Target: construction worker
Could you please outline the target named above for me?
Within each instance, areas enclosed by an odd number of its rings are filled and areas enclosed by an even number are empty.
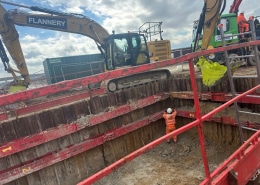
[[[249,30],[249,24],[244,15],[244,11],[243,11],[238,15],[237,19],[237,23],[239,28],[239,32],[241,33],[248,32]],[[244,35],[242,35],[241,36],[244,40]]]
[[[165,119],[166,129],[166,134],[167,134],[175,130],[176,130],[175,122],[175,118],[177,113],[176,109],[168,108],[163,114],[163,118]],[[173,137],[174,142],[176,143],[177,141],[177,137],[175,134]],[[169,140],[168,138],[167,143],[170,143],[170,139]]]

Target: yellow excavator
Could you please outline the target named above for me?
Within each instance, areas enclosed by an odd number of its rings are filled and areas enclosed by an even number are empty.
[[[95,21],[81,14],[71,14],[34,6],[29,7],[29,6],[20,5],[4,1],[0,1],[0,2],[30,9],[34,11],[42,12],[41,14],[24,12],[16,9],[8,11],[0,4],[0,35],[2,36],[2,40],[17,67],[17,70],[13,69],[10,65],[3,46],[0,45],[1,52],[4,57],[1,57],[6,71],[12,74],[14,80],[10,85],[9,93],[16,92],[16,91],[26,89],[30,83],[30,77],[22,50],[19,41],[19,36],[16,30],[15,25],[39,28],[58,31],[80,34],[88,37],[94,40],[98,48],[104,56],[105,66],[105,70],[113,70],[128,66],[136,66],[148,63],[152,60],[155,61],[163,60],[171,58],[171,46],[169,40],[160,40],[151,42],[147,42],[146,36],[141,33],[126,33],[114,34],[116,33],[109,34],[108,31]],[[159,69],[133,75],[110,80],[107,84],[107,89],[111,92],[125,88],[162,79],[166,79],[170,77],[170,71],[166,69]],[[18,77],[15,73],[20,73],[22,78]],[[163,50],[165,52],[155,52]]]

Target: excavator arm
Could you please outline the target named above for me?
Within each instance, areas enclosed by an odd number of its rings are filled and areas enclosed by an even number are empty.
[[[74,14],[59,13],[58,15],[52,14],[51,9],[48,14],[33,14],[25,12],[20,11],[16,9],[8,12],[8,20],[13,23],[17,25],[45,29],[66,32],[80,34],[88,37],[92,39],[102,47],[104,47],[104,39],[108,37],[109,35],[106,29],[99,24],[93,20],[89,18],[82,15]],[[48,11],[45,9],[46,13]]]
[[[8,13],[0,4],[0,34],[2,38],[2,40],[8,51],[10,53],[12,58],[15,63],[18,70],[13,69],[10,65],[8,60],[6,60],[6,55],[3,47],[1,47],[1,52],[2,56],[5,56],[5,58],[1,57],[5,66],[5,70],[10,73],[11,73],[14,79],[14,80],[11,85],[17,85],[17,87],[21,86],[20,90],[21,89],[25,89],[22,87],[26,87],[30,84],[30,79],[28,71],[24,57],[20,44],[19,40],[19,36],[15,27],[13,23],[9,21],[8,22],[8,16],[7,18]],[[15,72],[16,72],[20,73],[23,79],[24,80],[22,80],[17,77]]]
[[[215,42],[216,38],[212,37],[214,33],[216,26],[216,24],[224,10],[226,5],[226,0],[205,0],[204,3],[204,7],[199,21],[198,26],[194,47],[195,51],[198,47],[195,45],[198,44],[199,36],[202,35],[201,49],[204,50],[213,48],[214,47],[209,44]],[[209,58],[214,58],[214,54],[213,54],[207,58],[203,57],[200,58],[197,63],[197,66],[201,69],[202,75],[203,84],[210,87],[211,86],[215,85],[222,77],[224,77],[227,71],[227,67],[223,65],[220,65],[219,61],[215,62],[214,62],[208,59]],[[238,12],[238,9],[242,1],[243,0],[234,0],[230,8],[229,13],[233,14]],[[233,63],[232,70],[234,70],[238,68],[241,64],[239,63]]]
[[[225,0],[224,0],[224,4],[223,8],[221,8],[222,6],[223,0],[205,0],[204,3],[205,3],[204,6],[203,11],[205,11],[205,16],[203,22],[203,36],[201,49],[205,51],[208,47],[212,36],[216,26],[217,21],[219,20],[220,16],[223,11],[225,7]]]
[[[44,12],[46,14],[36,14],[24,12],[20,11],[16,9],[11,11],[6,11],[4,7],[0,3],[0,33],[3,42],[16,65],[17,70],[13,69],[9,64],[9,60],[6,60],[6,57],[1,57],[7,72],[11,73],[14,79],[14,81],[9,85],[15,89],[11,91],[23,90],[29,86],[30,82],[30,78],[25,59],[20,45],[19,38],[15,25],[39,28],[58,31],[80,34],[88,37],[94,40],[98,47],[100,51],[104,54],[104,48],[105,43],[104,39],[108,37],[109,35],[106,29],[91,19],[82,15],[76,14],[69,14],[52,10],[42,8],[33,6],[31,7],[24,7],[36,11]],[[4,48],[2,46],[1,50],[2,56],[6,56]],[[15,73],[19,73],[23,79],[18,78]],[[8,4],[17,5],[9,2],[0,1]]]
[[[210,42],[214,33],[216,26],[217,22],[220,18],[220,16],[223,12],[225,8],[226,4],[226,0],[204,0],[204,6],[199,20],[198,25],[194,47],[194,52],[197,48],[196,45],[200,39],[200,36],[202,36],[201,48],[199,49],[205,50],[213,48],[214,47],[210,46]],[[202,80],[204,85],[209,87],[213,86],[222,78],[223,78],[226,73],[227,70],[226,66],[221,65],[217,62],[214,62],[204,57],[200,57],[196,64],[200,69],[202,74]]]

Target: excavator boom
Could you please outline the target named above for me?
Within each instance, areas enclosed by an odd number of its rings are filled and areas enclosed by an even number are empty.
[[[229,14],[221,15],[226,5],[226,0],[204,0],[205,4],[200,18],[199,23],[194,25],[194,31],[198,30],[195,37],[193,47],[193,52],[198,48],[204,50],[222,46],[222,42],[220,32],[216,28],[216,23],[219,22],[223,25],[223,29],[225,37],[225,40],[229,45],[238,43],[240,38],[237,36],[239,32],[237,22],[237,14],[242,0],[234,0],[229,10]],[[216,53],[206,58],[200,58],[196,64],[200,68],[202,72],[202,76],[204,85],[208,86],[212,86],[223,77],[225,76],[227,70],[226,66],[219,65],[229,61],[225,61],[224,53]],[[246,61],[250,65],[255,65],[254,61],[246,60],[240,60],[238,56],[242,54],[244,55],[251,54],[250,48],[243,48],[241,53],[241,49],[229,51],[229,58],[233,58],[230,61],[232,70],[237,69],[240,65],[244,65]],[[202,42],[198,42],[201,38],[198,36],[202,36]],[[245,42],[245,40],[242,41]]]
[[[45,29],[66,32],[80,34],[88,37],[92,39],[103,47],[104,43],[104,39],[108,37],[110,35],[109,34],[106,29],[93,20],[89,18],[82,15],[68,14],[61,15],[39,14],[32,14],[23,12],[16,9],[12,11],[9,11],[8,18],[10,21],[17,25],[24,26],[28,26],[32,27]]]
[[[215,29],[216,24],[220,17],[220,15],[222,11],[221,9],[223,0],[205,0],[205,2],[204,6],[207,7],[203,9],[207,12],[205,12],[204,22],[203,29],[203,36],[201,49],[204,50],[208,48],[211,38]]]
[[[17,67],[18,71],[15,70],[10,67],[9,63],[6,64],[6,71],[12,74],[14,79],[14,83],[20,85],[24,86],[28,86],[30,82],[30,79],[27,67],[19,41],[19,36],[15,27],[13,23],[7,20],[8,18],[7,19],[8,12],[4,9],[2,5],[0,3],[0,22],[1,20],[0,32],[2,39],[3,42],[6,47]],[[25,80],[20,80],[15,74],[15,72],[19,72],[24,79]]]
[[[93,20],[86,17],[82,15],[74,14],[68,14],[51,10],[45,9],[38,7],[25,7],[34,10],[42,11],[47,14],[32,14],[23,12],[16,9],[11,11],[6,11],[4,7],[0,3],[0,18],[1,24],[0,29],[0,33],[2,40],[14,62],[16,64],[17,70],[12,68],[9,64],[9,62],[3,61],[6,71],[12,74],[14,81],[9,86],[15,90],[10,90],[12,91],[23,90],[27,88],[30,83],[30,78],[28,70],[24,56],[21,47],[19,40],[19,36],[15,26],[16,25],[39,28],[51,30],[60,31],[79,34],[86,36],[94,40],[101,52],[104,52],[105,42],[103,40],[109,36],[107,30]],[[17,77],[16,73],[20,73],[20,74],[23,79]],[[0,52],[5,53],[3,46]]]

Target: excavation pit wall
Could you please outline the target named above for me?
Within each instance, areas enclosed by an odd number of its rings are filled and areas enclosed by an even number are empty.
[[[76,132],[13,154],[0,158],[0,176],[9,172],[16,174],[17,169],[24,169],[17,180],[16,175],[10,175],[8,184],[38,184],[42,185],[59,184],[75,184],[86,178],[146,144],[164,135],[165,131],[165,127],[164,120],[161,119],[162,112],[168,107],[176,107],[177,109],[185,107],[193,107],[193,100],[185,100],[179,99],[163,98],[156,102],[143,108],[137,108],[123,115],[114,117],[104,122],[91,126],[85,125],[90,115],[100,115],[101,118],[105,113],[124,105],[128,103],[134,105],[136,101],[151,96],[165,92],[178,91],[191,91],[190,78],[175,78],[170,80],[157,82],[124,90],[120,92],[106,94],[102,96],[94,97],[59,107],[54,107],[40,112],[36,112],[22,117],[1,122],[0,127],[1,136],[0,141],[0,146],[6,143],[51,130],[66,125],[77,123],[81,129]],[[203,125],[206,140],[213,146],[220,146],[225,148],[226,154],[215,152],[214,157],[214,162],[209,161],[211,168],[215,167],[238,148],[240,142],[238,128],[234,126],[208,122]],[[229,92],[227,86],[228,83],[224,82],[215,87],[210,89],[203,86],[200,79],[197,79],[199,92],[207,92],[210,90],[217,92]],[[131,132],[124,131],[125,135],[116,137],[115,131],[120,128],[128,128],[127,126],[141,120],[149,120],[140,128],[133,126]],[[177,117],[177,126],[178,128],[192,121],[192,119]],[[76,150],[83,150],[80,144],[85,141],[89,141],[91,145],[96,145],[96,147],[88,146],[86,151],[77,154]],[[197,129],[195,128],[183,136],[190,138],[198,138]],[[244,129],[244,135],[247,139],[254,133]],[[202,164],[200,153],[196,153],[195,159]],[[256,105],[248,106],[255,111],[260,108]],[[254,85],[254,79],[252,79],[247,88]],[[48,159],[52,158],[58,162],[52,164]],[[182,141],[182,133],[178,139]],[[149,115],[156,115],[154,118]],[[241,88],[241,92],[246,90]],[[98,138],[103,138],[102,142]],[[196,148],[200,148],[197,143]],[[78,144],[81,148],[76,148]],[[69,150],[71,147],[75,151]],[[69,155],[74,152],[75,155]]]

